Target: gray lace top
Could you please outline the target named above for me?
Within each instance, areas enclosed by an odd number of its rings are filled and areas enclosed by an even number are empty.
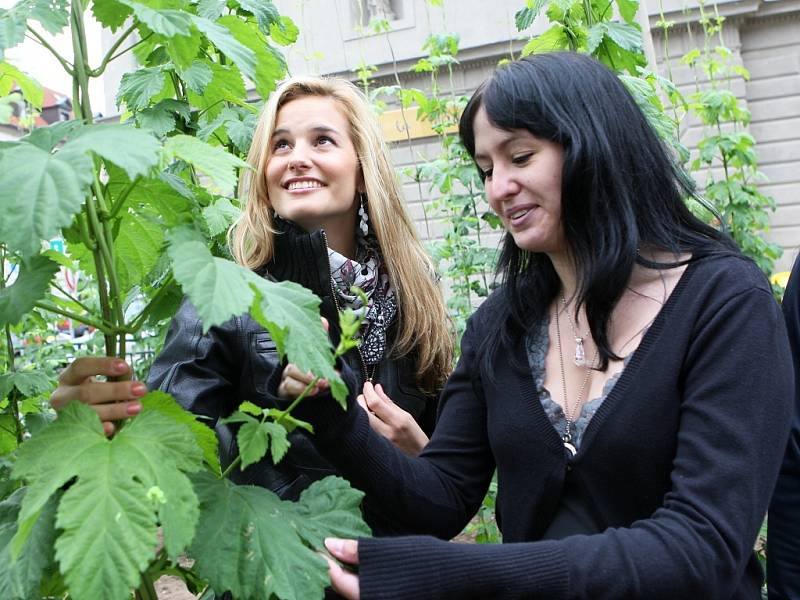
[[[553,400],[549,391],[544,387],[545,367],[545,359],[549,342],[549,316],[527,334],[526,343],[528,360],[538,397],[547,416],[560,437],[564,435],[566,426],[566,420],[562,407]],[[584,403],[578,418],[573,424],[573,438],[572,442],[576,449],[580,447],[583,435],[591,419],[611,391],[621,375],[621,370],[607,381],[600,396]],[[624,358],[623,371],[630,358],[630,354]]]

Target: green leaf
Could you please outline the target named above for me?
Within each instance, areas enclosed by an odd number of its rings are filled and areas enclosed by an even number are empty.
[[[20,140],[34,145],[48,152],[56,148],[63,140],[71,138],[80,130],[84,127],[81,121],[75,120],[57,122],[46,127],[36,128]]]
[[[276,43],[282,46],[288,46],[296,42],[299,35],[299,29],[292,19],[287,16],[281,16],[279,23],[271,23],[269,27],[269,34],[272,40]]]
[[[131,7],[116,0],[95,0],[92,4],[92,13],[97,21],[104,26],[110,28],[113,33],[125,23],[132,12]]]
[[[222,53],[236,64],[244,75],[252,80],[256,80],[256,57],[254,52],[231,35],[228,29],[216,23],[204,18],[192,15],[194,24]]]
[[[569,42],[563,25],[559,23],[555,23],[545,32],[538,36],[531,39],[524,47],[522,51],[522,56],[528,56],[528,55],[555,51],[565,49],[569,47]]]
[[[171,231],[168,236],[170,243],[168,252],[173,264],[173,271],[184,292],[197,309],[203,324],[204,332],[213,326],[218,325],[233,317],[247,312],[253,301],[254,293],[248,282],[250,271],[230,261],[213,256],[203,241],[193,237],[185,228]]]
[[[283,411],[275,409],[269,409],[266,411],[268,416],[274,419],[281,419],[279,424],[283,427],[290,433],[298,427],[307,431],[310,433],[314,433],[313,426],[308,422],[297,419],[290,414],[283,414]]]
[[[634,23],[635,21],[636,14],[639,8],[639,0],[617,0],[617,4],[619,9],[620,15],[626,23]]]
[[[122,169],[132,178],[145,174],[151,169],[158,164],[158,157],[160,146],[158,142],[149,132],[126,125],[95,125],[81,130],[78,135],[67,143],[63,148],[62,152],[91,152],[114,164]]]
[[[242,486],[202,473],[192,478],[200,500],[201,515],[197,533],[189,553],[195,560],[195,572],[208,581],[212,589],[218,593],[229,589],[233,597],[242,600],[269,598],[273,594],[285,600],[309,600],[322,599],[328,580],[326,563],[318,554],[303,544],[294,526],[295,514],[291,503],[281,501],[274,493],[264,488],[252,486]]]
[[[4,50],[14,47],[24,41],[26,29],[27,13],[17,10],[17,6],[8,10],[0,9],[0,59],[2,59]]]
[[[0,504],[0,598],[11,600],[26,600],[39,597],[39,588],[44,572],[54,570],[53,544],[55,539],[55,515],[56,497],[52,498],[43,508],[40,516],[16,559],[12,561],[10,543],[17,531],[17,519],[21,503],[26,491],[23,487]]]
[[[344,408],[347,395],[347,388],[333,367],[333,353],[327,333],[322,326],[319,316],[319,299],[312,293],[298,284],[289,281],[277,282],[269,281],[250,271],[249,275],[253,288],[258,291],[257,301],[251,312],[254,319],[268,330],[281,356],[288,356],[288,360],[298,366],[302,372],[310,371],[320,377],[327,379],[331,385],[332,394]]]
[[[23,98],[37,109],[41,110],[43,101],[43,90],[40,84],[12,65],[8,63],[2,62],[0,65],[0,97],[8,94],[13,83],[17,84],[22,93]]]
[[[59,265],[45,256],[38,255],[22,263],[17,280],[10,286],[0,291],[0,326],[18,323],[26,313],[33,309],[34,303],[46,297],[53,276],[59,269]]]
[[[223,13],[226,7],[226,0],[200,0],[197,4],[197,14],[201,17],[215,22]]]
[[[118,0],[133,9],[136,18],[143,23],[151,30],[155,33],[167,38],[171,38],[177,36],[189,36],[191,27],[191,15],[184,11],[165,9],[155,9],[131,0]]]
[[[262,459],[266,453],[268,448],[268,433],[260,422],[250,417],[239,429],[237,435],[237,442],[241,459],[241,470],[245,469],[250,465],[256,463]]]
[[[638,53],[643,52],[641,29],[638,23],[630,23],[609,22],[601,24],[605,27],[605,35],[621,48],[628,51]]]
[[[531,0],[526,3],[526,6],[515,13],[515,23],[518,31],[522,31],[530,27],[544,6],[546,5],[549,0]]]
[[[160,391],[152,391],[142,398],[143,409],[142,414],[153,411],[167,415],[173,420],[188,426],[195,437],[195,441],[202,451],[204,462],[217,474],[221,474],[218,451],[218,441],[215,433],[209,426],[198,420],[199,417],[183,409],[172,396]]]
[[[167,79],[167,74],[159,67],[139,68],[141,69],[122,75],[116,101],[118,107],[124,102],[128,109],[134,112],[146,107],[152,98],[163,90]]]
[[[148,221],[130,213],[126,213],[120,221],[119,228],[114,241],[115,262],[121,288],[127,290],[145,279],[146,275],[153,269],[159,259],[164,241],[164,230],[159,224]]]
[[[194,137],[185,135],[177,135],[168,139],[164,146],[164,150],[167,161],[177,158],[186,162],[205,175],[211,180],[213,190],[224,193],[233,190],[237,181],[236,168],[249,168],[246,162],[218,147],[211,146]]]
[[[254,76],[249,75],[254,82],[258,92],[263,98],[267,98],[270,92],[276,88],[276,81],[283,77],[285,73],[285,63],[274,53],[269,51],[269,45],[265,37],[253,24],[247,23],[234,16],[228,16],[220,18],[218,23],[228,29],[236,40],[251,50],[255,57],[255,65]]]
[[[352,488],[347,481],[339,477],[330,476],[313,483],[301,493],[299,500],[293,507],[300,518],[293,522],[300,534],[312,547],[322,548],[325,537],[333,537],[349,539],[371,536],[371,531],[361,517],[359,507],[364,495],[361,491]]]
[[[63,227],[69,226],[73,216],[80,208],[92,179],[94,167],[90,158],[82,153],[59,152],[51,154],[30,144],[22,144],[0,154],[0,213],[3,217],[0,221],[0,236],[12,251],[17,251],[27,256],[39,251],[42,239],[50,239]]]
[[[69,4],[68,0],[29,0],[30,10],[29,18],[38,21],[47,32],[53,35],[60,33],[69,21]]]
[[[240,216],[241,212],[237,207],[235,207],[227,197],[222,197],[214,203],[203,209],[203,214],[209,229],[210,235],[215,236],[227,231],[231,224]]]
[[[241,7],[255,16],[257,20],[258,26],[262,33],[266,35],[270,33],[272,25],[280,25],[281,21],[281,15],[271,0],[238,0]]]
[[[219,65],[215,63],[207,63],[213,74],[213,78],[211,82],[204,90],[202,94],[195,93],[192,89],[188,89],[188,98],[192,105],[203,109],[207,118],[212,119],[222,110],[225,102],[232,102],[236,103],[243,102],[246,97],[245,85],[240,72],[235,65]]]
[[[14,387],[25,397],[32,397],[52,390],[54,386],[52,381],[41,371],[10,371],[0,375],[0,398],[7,397]]]
[[[188,36],[176,36],[164,39],[162,35],[160,38],[168,55],[178,69],[183,69],[188,68],[197,57],[203,43],[202,37],[199,31],[192,25]]]
[[[247,153],[251,144],[257,120],[256,115],[252,114],[248,114],[243,120],[236,119],[227,121],[225,127],[228,136],[238,150],[245,154]]]
[[[42,508],[56,490],[73,479],[78,479],[64,494],[58,507],[56,525],[62,532],[55,543],[56,556],[72,598],[83,600],[128,598],[131,588],[138,584],[140,574],[154,556],[157,523],[161,524],[168,553],[173,556],[189,543],[193,535],[198,513],[197,498],[185,473],[201,469],[201,454],[189,428],[155,411],[141,414],[110,440],[106,438],[96,413],[82,403],[73,402],[62,410],[54,423],[20,447],[13,472],[14,477],[28,480],[30,484],[19,514],[20,529],[12,542],[12,551],[26,542]]]
[[[164,137],[176,128],[176,118],[172,112],[158,105],[153,107],[143,109],[136,113],[136,121],[139,127],[149,130],[158,137]]]
[[[214,74],[210,67],[204,62],[199,60],[194,60],[189,67],[179,73],[180,78],[184,81],[189,89],[198,94],[202,94],[207,86],[210,84],[214,76]]]

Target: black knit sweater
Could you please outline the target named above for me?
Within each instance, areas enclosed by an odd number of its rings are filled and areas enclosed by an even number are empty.
[[[496,292],[472,317],[463,338],[461,360],[446,386],[435,434],[420,458],[408,458],[370,430],[365,413],[352,402],[345,416],[329,401],[307,402],[300,416],[315,421],[316,443],[352,482],[404,523],[408,532],[448,539],[460,531],[479,507],[495,467],[498,472],[497,514],[505,544],[489,546],[451,544],[431,537],[382,538],[359,541],[361,598],[537,598],[758,599],[762,573],[752,549],[774,485],[788,432],[794,382],[783,321],[764,277],[751,262],[739,257],[700,258],[689,266],[611,392],[590,423],[577,456],[569,458],[536,397],[531,375],[513,368],[509,355],[524,356],[523,340],[493,357],[491,379],[475,350],[488,333],[487,317],[503,296]],[[593,499],[596,520],[608,528],[599,535],[577,535],[554,541],[537,541],[552,518],[566,481],[571,480]]]

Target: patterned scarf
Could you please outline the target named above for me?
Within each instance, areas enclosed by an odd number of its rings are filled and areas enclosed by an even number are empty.
[[[371,365],[378,364],[385,355],[387,343],[387,332],[397,312],[396,298],[384,268],[376,237],[371,234],[364,235],[359,229],[357,243],[356,260],[352,260],[329,248],[328,251],[332,278],[341,308],[349,308],[365,319],[357,337],[361,340],[360,349],[365,363]],[[364,305],[359,297],[350,292],[352,286],[358,286],[368,298],[368,304]]]

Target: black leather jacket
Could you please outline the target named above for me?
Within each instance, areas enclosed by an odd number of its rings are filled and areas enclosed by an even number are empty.
[[[274,342],[266,331],[248,315],[236,317],[204,334],[199,316],[191,303],[185,299],[170,326],[163,349],[151,368],[147,383],[150,389],[160,389],[173,395],[182,406],[192,412],[209,418],[209,424],[215,427],[220,441],[220,454],[223,465],[229,464],[237,454],[234,428],[217,423],[219,419],[229,415],[245,400],[266,407],[274,406],[277,400],[266,391],[269,378],[281,367]],[[326,240],[322,230],[309,235],[293,225],[284,224],[282,233],[276,236],[275,258],[260,271],[263,276],[296,282],[311,290],[322,299],[321,312],[329,321],[332,341],[336,345],[339,336],[337,312],[332,290]],[[336,472],[319,453],[306,435],[297,430],[290,435],[291,448],[279,465],[273,465],[268,456],[259,463],[231,475],[237,483],[259,485],[271,489],[284,499],[295,499],[313,481]],[[424,393],[415,385],[413,356],[387,357],[379,364],[374,376],[394,402],[413,415],[429,436],[433,427],[436,411],[437,398]],[[375,532],[390,532],[393,528],[381,520],[380,514],[366,506],[366,515]],[[362,374],[359,386],[363,385],[363,368],[357,350],[353,349],[343,357],[354,372]],[[394,332],[389,330],[390,343]]]

